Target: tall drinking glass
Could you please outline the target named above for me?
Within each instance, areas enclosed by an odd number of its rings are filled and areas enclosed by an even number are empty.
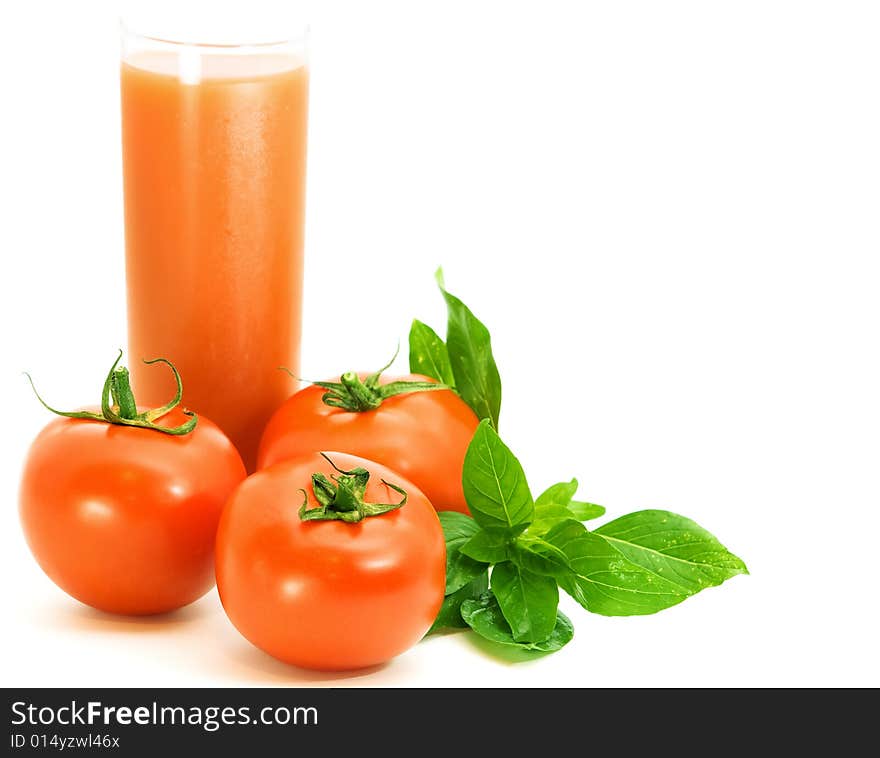
[[[142,358],[166,357],[178,367],[184,382],[184,405],[216,422],[231,438],[252,471],[260,433],[271,414],[295,388],[295,380],[278,368],[285,365],[296,375],[299,369],[308,80],[304,29],[296,39],[232,45],[167,40],[123,29],[121,84],[129,354],[134,386],[140,402],[162,405],[175,391],[170,375],[154,366],[144,366]]]

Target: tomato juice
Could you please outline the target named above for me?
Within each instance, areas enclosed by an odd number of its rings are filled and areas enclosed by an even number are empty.
[[[178,367],[184,382],[184,405],[216,422],[236,444],[249,470],[253,470],[260,433],[273,412],[295,389],[296,382],[278,366],[299,372],[308,72],[302,53],[277,52],[274,45],[238,49],[153,41],[152,49],[124,52],[121,73],[129,354],[135,391],[141,403],[160,405],[175,392],[169,373],[143,364],[142,358],[166,357]]]

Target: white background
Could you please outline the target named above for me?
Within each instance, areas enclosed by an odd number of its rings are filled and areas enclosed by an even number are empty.
[[[655,2],[322,1],[311,13],[312,88],[304,374],[313,378],[380,366],[416,316],[442,327],[444,309],[431,281],[435,265],[444,264],[448,283],[490,327],[504,383],[503,434],[524,463],[534,489],[577,474],[583,496],[620,513],[660,506],[692,516],[746,560],[752,572],[654,617],[607,620],[563,603],[575,623],[576,639],[558,654],[527,662],[499,662],[465,634],[430,638],[386,666],[355,675],[320,675],[283,666],[250,646],[228,623],[214,593],[178,614],[145,621],[91,612],[46,580],[27,552],[18,524],[15,493],[26,445],[47,420],[19,372],[28,368],[57,407],[93,402],[108,363],[125,338],[116,4],[31,1],[2,6],[0,59],[0,255],[3,267],[2,433],[0,551],[3,610],[0,676],[4,685],[720,685],[878,685],[877,537],[880,532],[880,267],[880,11],[872,2]]]

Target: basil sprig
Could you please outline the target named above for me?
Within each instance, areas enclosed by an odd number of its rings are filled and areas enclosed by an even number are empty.
[[[553,485],[534,501],[520,463],[487,420],[482,421],[465,456],[463,472],[464,491],[472,517],[450,512],[439,513],[447,543],[447,597],[434,628],[461,626],[462,621],[480,636],[501,644],[539,652],[555,652],[568,642],[573,634],[571,623],[558,609],[559,588],[569,594],[588,611],[607,616],[648,615],[670,607],[703,590],[748,572],[744,562],[725,548],[714,536],[691,520],[664,510],[643,510],[621,517],[590,531],[581,523],[604,514],[603,507],[574,500],[577,480]]]
[[[481,420],[464,459],[462,485],[471,516],[453,512],[439,512],[447,547],[446,597],[431,630],[468,627],[486,640],[527,651],[550,653],[570,642],[574,632],[570,620],[558,610],[559,590],[566,592],[588,611],[605,616],[647,615],[669,608],[708,587],[716,586],[736,575],[749,573],[743,561],[726,549],[713,535],[688,518],[663,510],[640,510],[588,531],[584,523],[604,516],[604,506],[573,499],[579,486],[576,479],[555,483],[534,499],[520,462],[497,434],[502,388],[487,329],[462,301],[446,290],[441,270],[436,277],[448,309],[446,342],[422,321],[414,321],[409,335],[410,369],[454,388]]]
[[[501,400],[501,381],[492,351],[489,331],[461,300],[446,290],[442,272],[438,269],[436,279],[447,306],[447,337],[445,343],[430,327],[418,320],[413,321],[409,337],[410,371],[430,377],[454,388],[480,419],[489,419],[494,427],[498,428]]]

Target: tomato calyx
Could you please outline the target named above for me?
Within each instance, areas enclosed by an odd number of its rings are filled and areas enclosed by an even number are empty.
[[[394,357],[384,367],[363,379],[355,372],[347,372],[341,375],[339,382],[310,382],[328,391],[321,398],[326,405],[350,412],[363,412],[377,409],[387,399],[396,395],[427,391],[454,390],[450,385],[435,382],[419,381],[398,381],[380,385],[380,378],[383,372],[389,368],[397,357],[399,350],[399,345]]]
[[[167,358],[144,359],[145,364],[165,363],[173,373],[177,387],[175,396],[164,406],[139,413],[130,384],[129,372],[127,368],[118,366],[122,356],[122,350],[120,350],[107,376],[103,387],[101,401],[101,412],[81,411],[70,412],[58,410],[48,405],[37,392],[30,374],[25,373],[38,400],[46,409],[57,415],[69,418],[93,420],[112,424],[144,428],[175,436],[181,436],[189,433],[196,427],[198,419],[195,413],[184,409],[183,413],[188,417],[187,421],[175,427],[163,426],[155,422],[180,405],[183,390],[181,377],[175,366]]]
[[[397,503],[368,503],[364,501],[366,489],[370,474],[366,469],[359,467],[346,471],[338,468],[323,451],[321,454],[340,475],[328,477],[318,472],[312,474],[312,486],[315,498],[321,504],[317,507],[308,509],[308,496],[305,490],[300,490],[305,498],[299,510],[299,518],[304,521],[318,521],[339,520],[349,523],[357,523],[368,517],[378,516],[400,508],[407,503],[408,494],[402,488],[381,478],[383,484],[402,495],[402,499]]]

